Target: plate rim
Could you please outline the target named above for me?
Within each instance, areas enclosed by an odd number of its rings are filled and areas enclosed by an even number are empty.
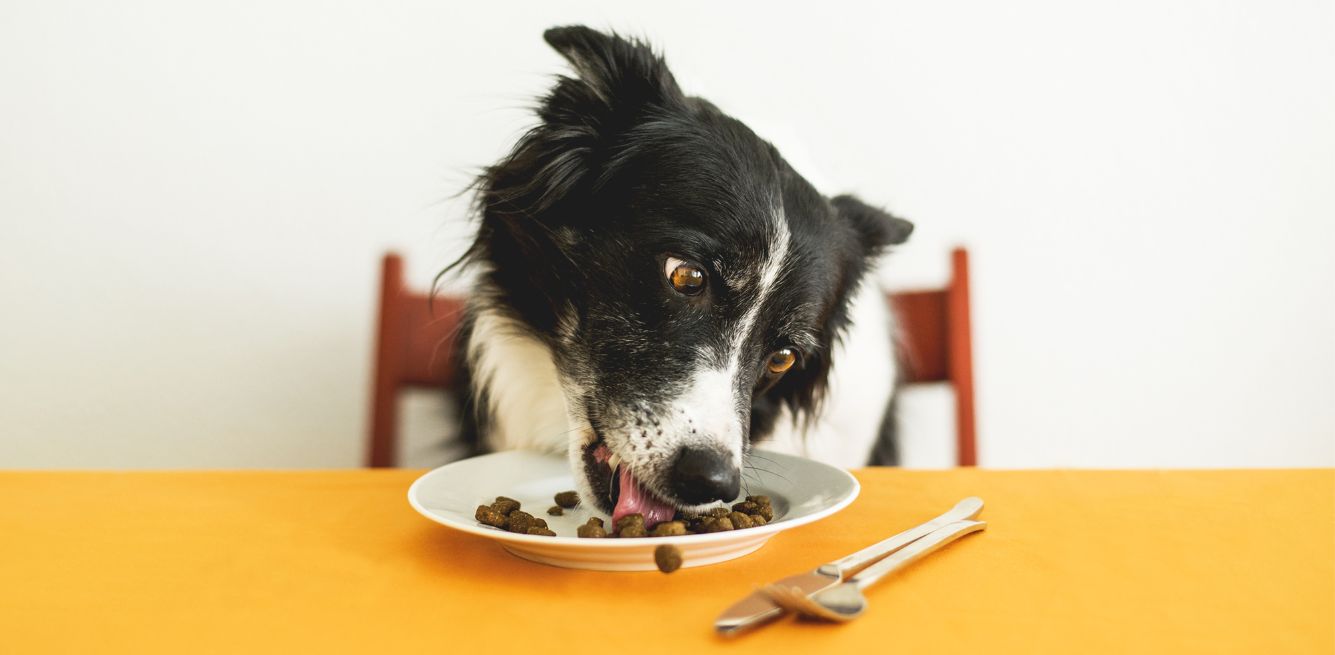
[[[542,452],[517,450],[496,452],[455,461],[432,469],[419,476],[410,486],[407,492],[407,499],[414,510],[431,521],[462,532],[520,544],[555,544],[613,550],[631,548],[642,548],[651,544],[704,544],[726,541],[741,535],[767,537],[823,519],[844,509],[860,495],[861,486],[856,477],[846,469],[803,457],[764,449],[755,449],[761,453],[799,460],[837,472],[851,483],[850,493],[827,508],[792,519],[740,530],[701,534],[629,539],[593,539],[570,536],[547,536],[520,534],[478,525],[469,525],[437,517],[418,502],[418,490],[426,479],[441,470],[465,461],[502,456],[517,452],[539,455],[550,455]]]

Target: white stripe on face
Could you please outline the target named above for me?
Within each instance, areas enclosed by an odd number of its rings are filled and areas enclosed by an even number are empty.
[[[769,253],[761,268],[756,285],[754,296],[748,309],[739,321],[733,338],[730,344],[726,369],[735,380],[738,369],[739,359],[745,349],[745,345],[750,336],[756,320],[774,285],[786,265],[791,236],[781,205],[772,214],[772,223],[773,231],[770,236]]]
[[[734,328],[734,333],[727,346],[725,363],[721,369],[715,365],[707,365],[692,374],[688,391],[676,400],[672,418],[690,417],[692,424],[680,433],[684,440],[712,443],[725,448],[734,455],[735,461],[740,465],[745,429],[738,414],[739,400],[737,396],[738,376],[742,368],[741,361],[761,310],[783,272],[788,258],[791,236],[782,208],[777,206],[773,213],[767,255],[754,279],[754,291],[746,301],[750,304]]]

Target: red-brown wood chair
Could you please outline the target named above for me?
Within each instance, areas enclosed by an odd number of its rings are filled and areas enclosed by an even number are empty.
[[[457,382],[454,367],[454,339],[463,310],[464,298],[456,296],[435,296],[411,291],[404,282],[402,257],[390,252],[383,259],[367,466],[390,467],[397,463],[398,394],[408,388],[446,389]],[[888,295],[898,315],[900,352],[905,364],[905,382],[911,384],[949,382],[955,388],[958,465],[975,466],[976,454],[968,264],[967,252],[961,248],[952,251],[952,277],[945,289],[899,292]]]

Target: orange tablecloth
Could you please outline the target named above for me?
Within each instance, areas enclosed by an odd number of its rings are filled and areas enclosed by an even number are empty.
[[[825,521],[784,533],[750,557],[675,573],[600,573],[550,568],[513,558],[494,544],[429,522],[409,509],[404,493],[418,471],[138,473],[0,473],[0,652],[426,652],[455,653],[533,651],[580,642],[587,652],[695,652],[704,646],[740,652],[1064,652],[1332,653],[1335,641],[1335,470],[1118,472],[961,470],[930,472],[863,470],[863,494],[849,509]],[[781,623],[731,641],[713,636],[710,622],[720,610],[762,582],[834,558],[931,517],[968,494],[984,497],[989,530],[962,540],[870,591],[870,614],[848,625]]]

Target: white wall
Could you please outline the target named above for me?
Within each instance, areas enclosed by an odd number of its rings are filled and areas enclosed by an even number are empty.
[[[407,253],[414,279],[424,285],[467,233],[460,191],[474,169],[501,155],[530,121],[524,109],[563,66],[539,36],[551,24],[583,22],[650,36],[665,49],[684,86],[758,126],[826,191],[853,190],[914,220],[919,228],[888,274],[900,286],[941,283],[950,244],[968,243],[975,257],[976,348],[982,461],[992,466],[1335,466],[1335,75],[1335,16],[1330,2],[895,2],[860,5],[748,3],[495,3],[263,2],[197,3],[135,0],[116,3],[0,2],[0,467],[328,467],[357,465],[364,433],[377,257],[390,246]],[[910,460],[919,466],[945,463],[946,396],[929,390],[910,407]],[[430,460],[436,424],[417,411],[415,460]]]

